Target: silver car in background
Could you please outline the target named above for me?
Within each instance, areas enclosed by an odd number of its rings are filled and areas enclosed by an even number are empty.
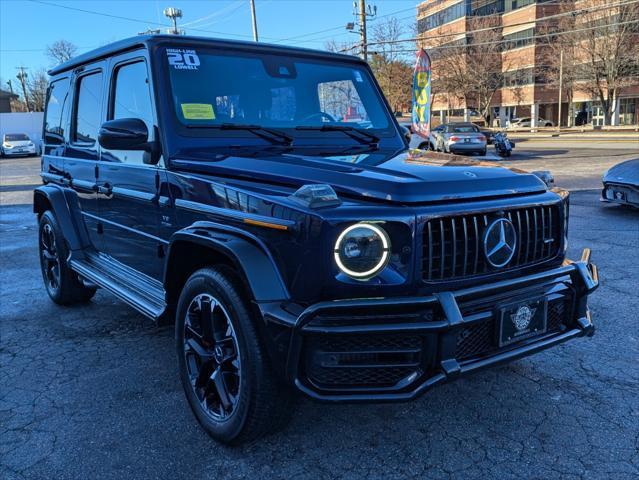
[[[433,145],[435,150],[450,153],[477,153],[481,155],[486,155],[487,139],[477,126],[471,123],[450,123],[441,125],[431,131]]]
[[[36,146],[26,134],[20,133],[15,133],[11,134],[3,134],[2,143],[0,147],[0,153],[4,156],[15,156],[22,155],[27,156],[36,155],[37,151]]]

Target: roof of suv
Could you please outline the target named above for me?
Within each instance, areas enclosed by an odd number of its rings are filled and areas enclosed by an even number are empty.
[[[49,75],[55,75],[93,61],[111,56],[125,51],[143,47],[149,48],[161,44],[185,45],[190,47],[205,46],[219,46],[229,48],[240,48],[260,50],[264,53],[278,53],[286,52],[308,54],[330,58],[363,62],[357,57],[348,55],[317,50],[264,43],[191,36],[164,35],[141,35],[120,40],[77,56],[55,67],[48,71]]]

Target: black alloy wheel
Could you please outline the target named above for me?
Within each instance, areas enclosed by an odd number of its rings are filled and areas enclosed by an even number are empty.
[[[40,252],[41,264],[43,276],[47,289],[55,294],[60,287],[60,261],[57,250],[55,236],[51,224],[46,223],[42,228],[40,234]]]
[[[183,346],[185,362],[192,388],[204,412],[217,422],[225,421],[236,412],[242,379],[238,340],[228,313],[219,300],[207,293],[202,293],[193,298],[187,309],[184,321],[184,335]]]
[[[185,283],[179,298],[176,314],[176,349],[180,378],[188,403],[196,418],[208,434],[220,442],[231,444],[238,444],[258,438],[273,432],[284,426],[290,417],[294,398],[290,389],[274,371],[262,338],[256,327],[259,321],[249,296],[237,273],[227,266],[203,268],[193,273]]]

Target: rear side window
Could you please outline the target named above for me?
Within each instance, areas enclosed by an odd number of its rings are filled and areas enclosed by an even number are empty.
[[[52,82],[49,89],[46,109],[44,129],[44,143],[58,145],[64,143],[64,132],[65,126],[64,121],[70,84],[69,77]]]
[[[103,83],[102,82],[102,72],[96,73],[80,77],[77,89],[77,99],[74,123],[74,127],[73,138],[74,142],[95,146],[101,122],[101,103]]]

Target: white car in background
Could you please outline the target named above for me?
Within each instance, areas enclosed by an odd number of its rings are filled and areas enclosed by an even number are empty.
[[[2,143],[0,147],[0,153],[4,156],[16,156],[20,155],[29,156],[37,155],[37,148],[33,141],[26,134],[20,133],[13,133],[11,134],[4,134],[2,138]]]
[[[531,121],[532,121],[531,117],[523,117],[511,120],[508,126],[509,129],[526,128],[531,128]],[[545,118],[538,117],[537,122],[537,127],[553,127],[554,125],[552,121],[544,119]]]

